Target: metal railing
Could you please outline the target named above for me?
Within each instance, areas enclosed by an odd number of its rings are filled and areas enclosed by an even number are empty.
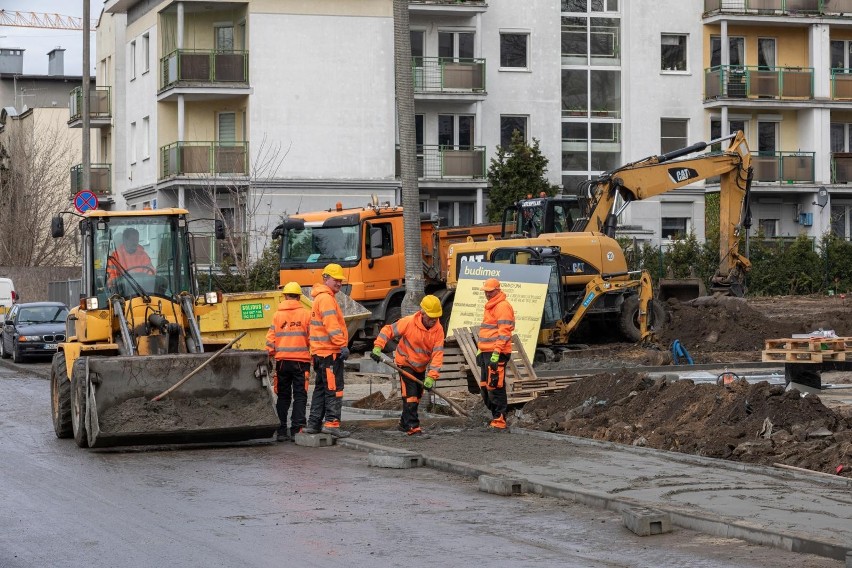
[[[112,193],[111,186],[111,164],[103,163],[94,163],[90,165],[90,187],[83,187],[83,164],[78,164],[72,167],[70,171],[71,183],[71,194],[73,195],[82,190],[86,189],[100,195],[109,195]]]
[[[772,15],[802,14],[819,15],[844,15],[848,17],[852,11],[852,0],[704,0],[704,11],[706,16],[718,13]]]
[[[107,86],[90,88],[90,105],[89,114],[90,118],[111,118],[111,87]],[[69,111],[69,122],[82,119],[83,94],[82,87],[76,87],[70,92]]]
[[[410,5],[428,5],[451,6],[486,6],[487,4],[485,0],[410,0]]]
[[[227,142],[193,141],[191,142],[177,142],[161,147],[161,179],[173,176],[194,175],[234,175],[243,176],[248,174],[248,142]]]
[[[414,57],[412,64],[415,93],[439,93],[480,92],[485,90],[485,59],[430,57]]]
[[[753,66],[721,65],[705,69],[705,98],[764,98],[787,99],[812,99],[814,90],[813,84],[814,78],[813,68],[805,67],[777,67],[769,68]]]
[[[757,152],[752,154],[752,166],[754,170],[754,182],[781,182],[786,183],[815,182],[815,152]]]
[[[245,258],[248,239],[246,233],[233,233],[230,239],[218,240],[213,233],[191,233],[191,241],[193,260],[197,265],[216,266],[232,265],[237,261]]]
[[[434,179],[455,178],[484,179],[486,174],[486,155],[484,146],[456,146],[422,145],[417,147],[417,178],[425,180]],[[399,148],[396,150],[396,176],[400,177],[400,161]]]
[[[207,84],[226,83],[247,83],[249,79],[248,64],[248,51],[230,51],[226,52],[209,50],[178,49],[161,58],[161,90],[179,83],[203,83]]]
[[[852,153],[832,153],[831,162],[831,183],[837,184],[844,183],[849,183],[852,179]]]
[[[852,100],[852,68],[831,68],[831,98],[838,100]]]

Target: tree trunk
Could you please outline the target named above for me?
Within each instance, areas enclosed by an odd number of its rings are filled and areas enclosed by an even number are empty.
[[[424,294],[424,283],[420,231],[419,194],[416,171],[416,148],[414,102],[409,16],[409,0],[394,0],[394,19],[395,87],[397,114],[399,129],[401,184],[404,226],[406,289],[401,311],[403,316],[415,313],[419,308],[419,302]]]

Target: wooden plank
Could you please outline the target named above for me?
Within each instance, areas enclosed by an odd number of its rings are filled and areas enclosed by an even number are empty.
[[[843,351],[852,350],[852,338],[847,337],[833,338],[827,338],[815,337],[806,339],[792,339],[788,338],[772,339],[765,340],[765,350],[809,351]]]
[[[762,353],[762,362],[791,362],[814,363],[822,363],[824,356],[823,352],[798,351],[776,350],[764,350]]]

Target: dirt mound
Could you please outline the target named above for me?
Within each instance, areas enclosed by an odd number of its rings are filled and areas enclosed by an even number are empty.
[[[402,410],[402,400],[398,397],[394,397],[387,399],[381,391],[377,391],[369,395],[353,402],[351,406],[362,409],[385,410]]]
[[[782,386],[738,381],[730,385],[696,384],[688,380],[669,382],[663,379],[653,380],[644,375],[624,371],[615,374],[604,373],[583,379],[552,396],[539,398],[525,405],[519,426],[590,438],[725,459],[768,465],[779,463],[830,473],[842,464],[847,467],[843,475],[852,477],[852,422],[823,405],[818,396],[802,397],[797,390],[785,391]]]

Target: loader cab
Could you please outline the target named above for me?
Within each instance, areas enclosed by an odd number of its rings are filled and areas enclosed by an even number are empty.
[[[542,318],[542,328],[551,327],[562,319],[565,309],[565,300],[561,284],[560,259],[559,247],[507,247],[493,250],[489,261],[495,263],[501,263],[527,265],[550,266],[551,270],[547,288]]]
[[[581,217],[581,210],[578,196],[547,197],[543,196],[536,198],[530,198],[517,201],[514,205],[505,209],[503,218],[502,233],[502,238],[510,238],[520,236],[533,238],[543,233],[557,233],[571,231],[576,220]]]
[[[124,298],[159,296],[172,301],[182,292],[196,293],[192,271],[186,217],[182,215],[163,214],[153,215],[144,215],[94,216],[85,218],[80,225],[83,241],[83,290],[86,297],[98,297],[98,305],[105,306],[108,298],[116,294]]]

